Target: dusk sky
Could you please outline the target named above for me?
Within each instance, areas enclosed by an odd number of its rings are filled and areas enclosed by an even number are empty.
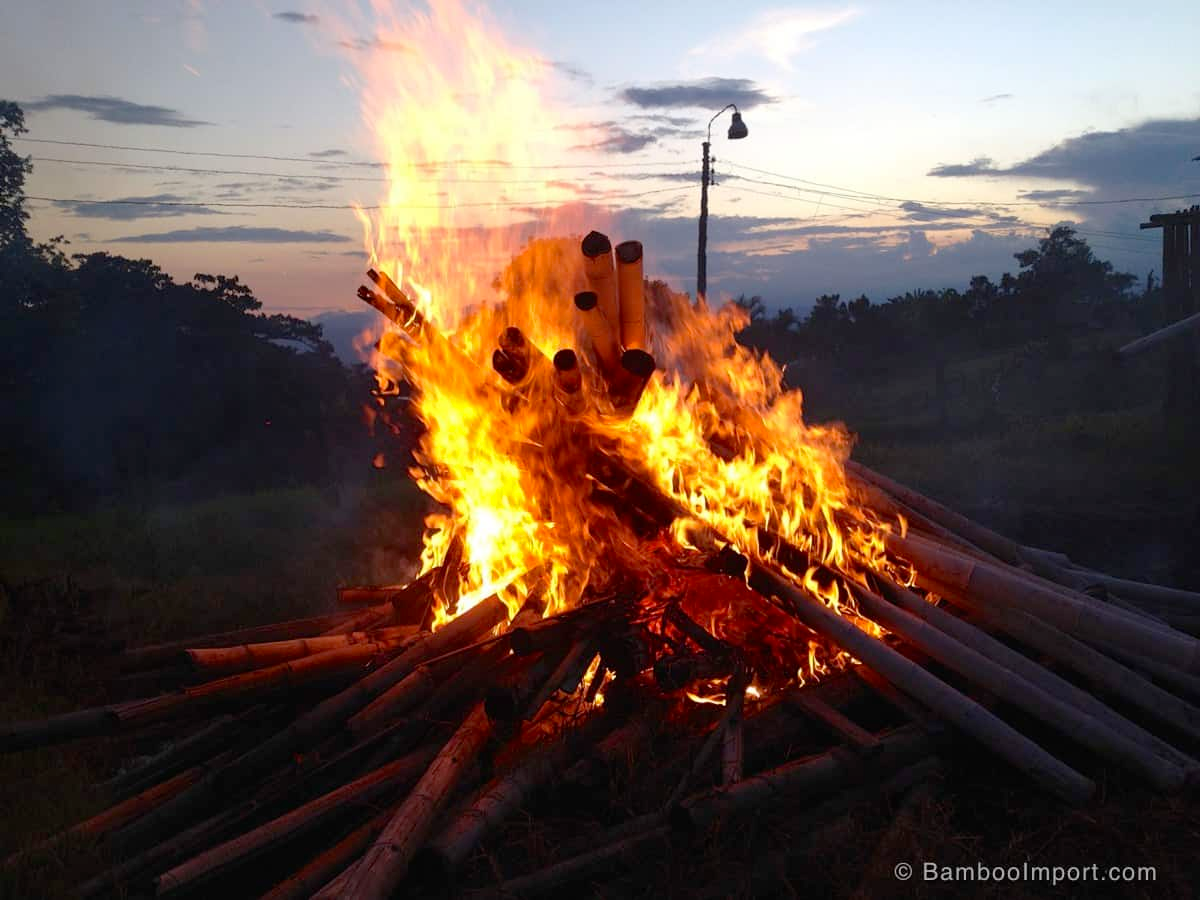
[[[729,101],[741,107],[751,135],[737,143],[727,141],[728,113],[714,127],[717,184],[711,191],[709,292],[761,294],[769,305],[804,308],[823,292],[882,299],[912,288],[963,286],[970,276],[1016,270],[1012,255],[1054,222],[1073,220],[1103,258],[1142,277],[1158,264],[1158,233],[1137,230],[1147,215],[1200,202],[1200,184],[1200,17],[1193,2],[1055,4],[919,2],[832,5],[523,2],[467,7],[497,37],[545,62],[545,103],[515,114],[535,161],[491,169],[499,208],[480,213],[476,224],[544,229],[547,209],[560,201],[607,206],[615,235],[645,241],[648,273],[694,291],[700,145],[708,118]],[[104,250],[153,259],[179,279],[200,272],[239,274],[271,310],[306,316],[358,308],[353,292],[363,268],[362,231],[349,205],[381,203],[386,187],[379,161],[379,144],[363,117],[365,70],[390,67],[399,80],[417,55],[438,51],[387,38],[379,20],[403,22],[427,5],[180,2],[100,3],[6,3],[0,57],[0,94],[23,105],[30,133],[16,147],[35,161],[27,192],[37,238],[65,234],[75,252]],[[129,204],[72,203],[81,200],[137,200]],[[1130,198],[1180,198],[1127,203],[1097,203]]]

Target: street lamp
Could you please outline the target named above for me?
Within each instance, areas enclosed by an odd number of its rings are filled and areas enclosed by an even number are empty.
[[[710,119],[706,140],[702,143],[703,151],[701,206],[699,224],[697,267],[697,302],[702,302],[706,295],[706,259],[708,200],[708,189],[711,179],[710,157],[711,133],[713,122],[727,110],[733,109],[732,121],[727,133],[728,139],[733,140],[743,139],[748,136],[748,130],[735,104],[729,104]]]

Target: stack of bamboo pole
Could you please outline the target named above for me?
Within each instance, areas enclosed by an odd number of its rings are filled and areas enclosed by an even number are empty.
[[[785,802],[923,778],[950,741],[964,741],[1027,774],[1034,784],[1072,805],[1092,801],[1095,768],[1110,763],[1158,792],[1181,791],[1200,775],[1194,752],[1200,737],[1200,641],[1175,625],[1200,621],[1200,595],[1104,576],[1057,554],[1020,545],[854,462],[846,469],[857,501],[880,518],[905,517],[907,531],[884,533],[893,569],[915,571],[915,585],[900,585],[881,572],[848,580],[760,524],[757,547],[740,549],[730,535],[693,522],[697,545],[708,547],[705,575],[791,616],[815,638],[845,651],[848,671],[804,688],[774,687],[762,702],[747,699],[754,675],[772,662],[708,630],[650,584],[544,617],[537,571],[526,574],[529,601],[513,616],[495,594],[433,631],[431,608],[454,581],[436,567],[408,585],[342,590],[338,613],[126,651],[119,661],[123,671],[187,670],[184,681],[166,694],[0,727],[0,753],[117,734],[168,724],[175,737],[161,752],[105,783],[109,809],[6,860],[13,867],[79,838],[103,841],[116,864],[80,887],[81,896],[152,890],[165,896],[211,891],[267,872],[277,877],[260,887],[270,897],[388,897],[417,875],[451,884],[508,817],[533,804],[545,786],[587,791],[601,771],[639,758],[640,748],[673,717],[679,760],[655,805],[553,864],[499,885],[508,896],[540,894],[664,842],[683,841],[718,821]],[[631,414],[655,365],[646,350],[640,243],[618,245],[593,232],[583,244],[590,291],[576,297],[612,409]],[[586,459],[597,490],[611,491],[647,538],[693,513],[597,436]],[[519,393],[533,370],[553,380],[559,400],[581,393],[579,354],[563,349],[550,364],[519,330],[509,328],[491,359],[500,395]],[[445,342],[385,274],[371,272],[376,287],[359,293],[415,339]],[[899,711],[889,728],[873,733],[856,723],[847,708],[873,695]],[[770,439],[760,416],[731,404],[725,411],[747,448]],[[723,680],[724,704],[698,721],[688,693]],[[835,613],[809,584],[839,583],[854,613]],[[814,752],[791,760],[784,751],[798,731],[820,738]],[[661,555],[664,574],[682,584],[697,571]],[[311,845],[317,833],[329,839],[302,859],[281,851]]]

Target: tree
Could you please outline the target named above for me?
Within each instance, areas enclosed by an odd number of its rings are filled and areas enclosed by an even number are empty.
[[[23,112],[17,104],[10,101],[0,100],[0,250],[29,243],[24,225],[29,216],[24,207],[24,179],[32,170],[31,161],[21,157],[12,149],[11,140],[26,132]]]

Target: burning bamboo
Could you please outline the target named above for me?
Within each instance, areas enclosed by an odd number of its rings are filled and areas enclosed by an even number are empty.
[[[620,369],[610,386],[610,397],[616,410],[621,413],[632,414],[656,368],[656,362],[648,352],[637,348],[625,350],[620,359]]]
[[[584,268],[589,290],[595,294],[597,299],[596,308],[618,341],[620,340],[620,310],[618,294],[618,278],[614,267],[611,242],[607,236],[593,230],[582,240],[581,249],[584,259]]]
[[[576,293],[574,300],[575,306],[580,313],[587,333],[595,351],[600,370],[606,380],[616,377],[619,371],[621,351],[619,343],[619,334],[615,321],[610,322],[600,310],[598,293],[592,291]]]
[[[491,733],[489,721],[480,704],[471,712],[422,777],[367,852],[351,871],[344,888],[344,895],[367,900],[386,900],[398,886],[415,854],[433,826],[435,817],[474,761]]]
[[[570,415],[579,415],[586,408],[586,398],[582,390],[583,382],[577,355],[572,349],[562,349],[555,354],[552,361],[554,369],[556,399]]]

